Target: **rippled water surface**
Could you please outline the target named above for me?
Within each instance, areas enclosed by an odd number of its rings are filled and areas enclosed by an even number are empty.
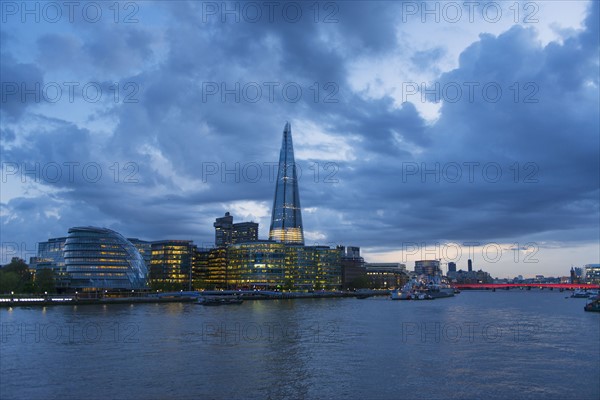
[[[325,299],[245,302],[241,305],[206,307],[193,304],[158,304],[1,309],[0,314],[2,329],[0,359],[0,399],[177,398],[181,399],[300,398],[423,399],[478,398],[600,399],[600,314],[583,312],[584,299],[566,299],[567,293],[511,290],[494,292],[464,292],[454,298],[415,302],[390,300],[386,298],[352,299]]]

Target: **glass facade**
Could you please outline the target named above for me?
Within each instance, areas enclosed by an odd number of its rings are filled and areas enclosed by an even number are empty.
[[[284,244],[270,241],[257,241],[259,242],[234,244],[227,248],[228,270],[227,279],[229,287],[246,288],[275,289],[284,285],[286,268],[285,261],[285,248]]]
[[[135,238],[127,238],[128,242],[129,241],[137,248],[145,262],[147,269],[150,270],[151,262],[151,242],[146,241]]]
[[[300,245],[286,245],[286,278],[285,283],[287,287],[297,290],[313,290],[315,285],[316,272],[315,259],[315,254],[313,248]]]
[[[228,275],[227,267],[228,263],[227,254],[227,247],[217,247],[209,251],[208,258],[208,270],[207,283],[218,288],[227,288],[227,273]]]
[[[209,250],[201,249],[196,248],[194,253],[192,277],[194,290],[201,289],[212,288],[213,285],[210,285],[208,281],[209,279],[209,256],[210,252]]]
[[[303,291],[324,289],[329,290],[336,290],[341,288],[341,253],[338,249],[321,246],[308,246],[288,244],[271,241],[257,241],[259,242],[235,244],[227,247],[227,279],[230,288],[247,288],[299,290]]]
[[[63,252],[67,237],[61,237],[57,238],[52,238],[45,242],[39,242],[37,257],[32,257],[30,261],[30,268],[36,272],[41,269],[51,269],[55,275],[55,281],[57,289],[63,289],[68,287],[70,283],[70,278],[65,263],[64,254]]]
[[[341,288],[341,251],[336,248],[331,248],[324,246],[314,246],[316,271],[315,282],[315,289],[319,289],[332,290]]]
[[[192,272],[193,264],[196,248],[192,241],[184,240],[167,240],[152,242],[151,251],[152,255],[151,259],[150,278],[153,283],[177,285],[182,289],[190,289],[192,280]]]
[[[271,223],[269,234],[269,240],[288,243],[304,244],[303,228],[299,195],[297,171],[295,163],[290,123],[286,123],[284,128],[282,145],[280,154]]]
[[[105,228],[87,227],[77,227],[69,229],[64,248],[64,258],[67,271],[71,278],[71,289],[92,290],[109,289],[113,290],[130,289],[146,289],[148,272],[146,265],[140,253],[134,245],[117,232]]]
[[[258,223],[252,222],[242,222],[233,224],[231,242],[232,244],[239,243],[254,241],[258,241],[258,231],[259,227]]]

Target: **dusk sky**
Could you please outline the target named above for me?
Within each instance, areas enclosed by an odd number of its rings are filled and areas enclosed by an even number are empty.
[[[367,262],[404,262],[411,271],[417,259],[440,258],[466,270],[467,258],[474,258],[474,266],[499,277],[568,275],[570,267],[600,262],[599,1],[426,2],[203,2],[189,1],[75,2],[71,9],[62,2],[1,2],[1,228],[3,265],[14,255],[30,259],[38,242],[65,235],[70,227],[91,225],[114,229],[125,236],[149,240],[188,239],[203,247],[214,244],[214,220],[229,210],[236,221],[260,222],[260,238],[267,239],[275,185],[274,172],[286,120],[291,123],[299,180],[306,244],[359,245]]]

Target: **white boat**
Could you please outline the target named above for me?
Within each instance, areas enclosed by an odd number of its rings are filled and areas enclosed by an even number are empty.
[[[591,293],[585,290],[580,289],[576,289],[571,296],[573,298],[586,298],[590,297]]]

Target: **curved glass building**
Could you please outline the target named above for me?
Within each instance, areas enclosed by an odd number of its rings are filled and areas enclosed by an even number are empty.
[[[69,230],[64,249],[64,258],[67,271],[71,277],[71,288],[84,291],[102,289],[121,290],[125,289],[134,290],[147,288],[148,269],[140,253],[134,245],[120,234],[109,229],[93,227],[74,227]]]

